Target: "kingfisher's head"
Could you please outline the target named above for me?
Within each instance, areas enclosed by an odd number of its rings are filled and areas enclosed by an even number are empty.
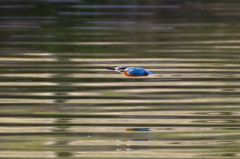
[[[124,72],[126,68],[127,70],[128,67],[121,66],[119,67],[108,67],[105,69],[114,70],[118,72]]]

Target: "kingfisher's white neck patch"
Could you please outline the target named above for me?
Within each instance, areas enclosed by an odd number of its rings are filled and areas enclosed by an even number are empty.
[[[129,71],[131,69],[127,68],[126,67],[125,71]]]

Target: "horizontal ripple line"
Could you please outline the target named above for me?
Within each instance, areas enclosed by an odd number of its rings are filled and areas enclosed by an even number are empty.
[[[17,124],[11,123],[0,123],[0,126],[13,127],[43,127],[56,126],[60,126],[64,127],[69,126],[87,126],[92,127],[92,126],[96,127],[98,126],[105,127],[240,127],[240,124],[231,124],[233,123],[225,124],[159,124],[145,123],[141,124],[131,123],[122,124],[116,123],[95,123],[97,124],[90,123],[86,123],[76,124],[72,123],[62,124],[41,124],[37,123],[33,124],[29,123],[24,124],[22,123],[15,123]]]
[[[101,9],[177,9],[180,7],[177,5],[73,5],[68,7],[73,8],[85,8],[90,9],[88,8]]]
[[[0,42],[0,44],[7,45],[112,45],[110,46],[115,45],[180,45],[195,44],[199,45],[208,44],[208,45],[213,44],[239,44],[240,42],[240,40],[222,40],[208,41],[204,40],[206,41],[187,41],[169,42],[131,42],[98,42],[100,41],[94,42],[39,42],[30,42],[32,41],[24,42],[17,41],[15,42]]]
[[[240,119],[240,116],[233,116],[235,115],[227,116],[229,115],[221,116],[214,115],[208,116],[210,115],[205,115],[199,116],[201,115],[187,116],[177,116],[179,115],[171,116],[166,116],[160,115],[162,116],[156,115],[113,115],[109,114],[105,115],[93,114],[93,115],[75,114],[35,114],[13,114],[1,113],[0,116],[3,117],[26,117],[33,118],[31,117],[46,118],[90,118],[88,119],[95,118],[106,118],[129,119]],[[97,124],[99,124],[98,122]]]

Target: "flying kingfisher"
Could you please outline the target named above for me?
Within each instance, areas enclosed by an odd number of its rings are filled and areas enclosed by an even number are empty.
[[[149,71],[139,67],[127,67],[122,66],[118,67],[108,67],[105,69],[114,70],[118,72],[123,73],[127,76],[132,77],[136,77],[143,76],[154,75],[153,73],[149,72]]]

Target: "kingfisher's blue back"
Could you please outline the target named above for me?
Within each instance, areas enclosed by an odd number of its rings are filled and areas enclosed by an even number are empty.
[[[135,76],[146,76],[150,74],[152,74],[152,73],[142,68],[136,67],[128,67],[128,69],[126,70],[130,75]]]

